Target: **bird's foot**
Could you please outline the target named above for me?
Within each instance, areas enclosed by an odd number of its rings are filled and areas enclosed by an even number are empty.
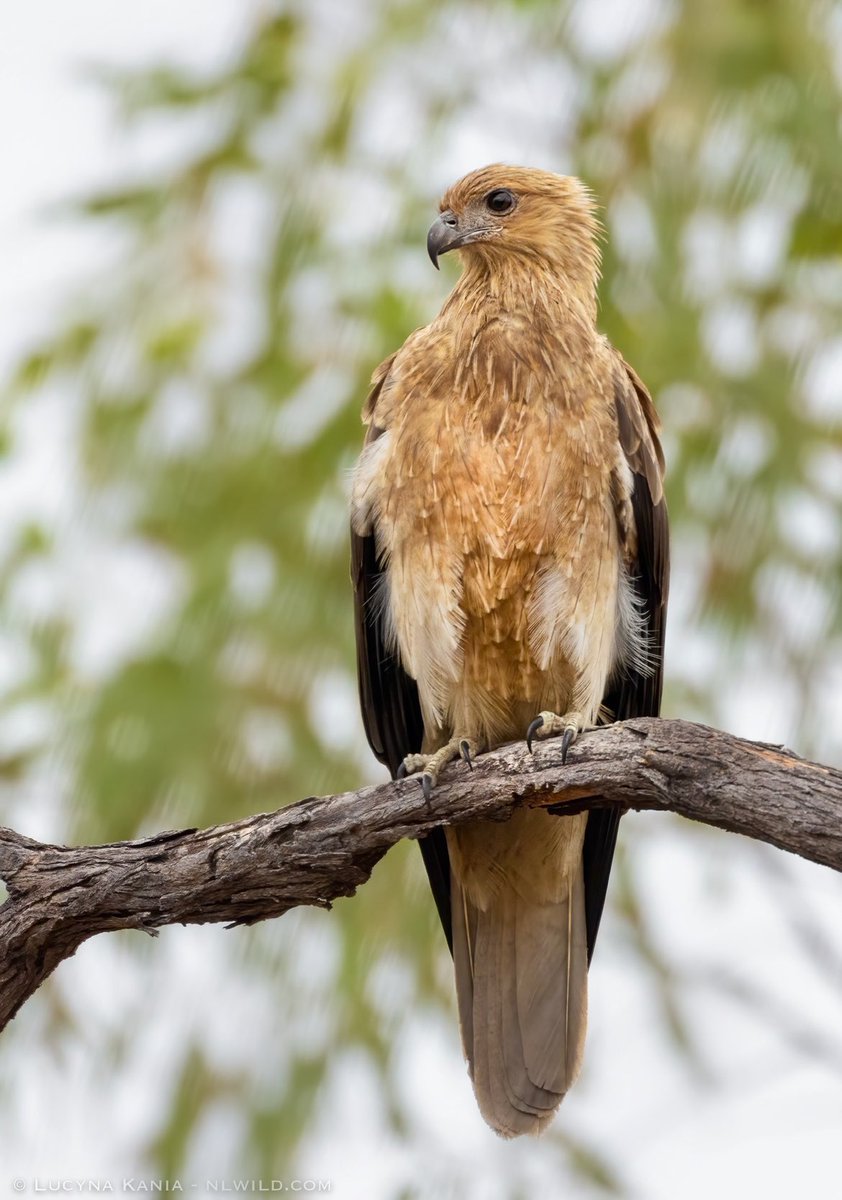
[[[562,762],[566,763],[568,750],[586,724],[583,714],[577,711],[570,711],[561,716],[553,712],[543,711],[529,725],[526,735],[527,747],[532,752],[533,738],[545,739],[562,733]]]
[[[405,757],[397,773],[399,780],[410,775],[420,774],[420,782],[425,798],[429,803],[440,772],[450,762],[461,757],[471,770],[473,759],[478,752],[478,745],[473,739],[462,737],[454,737],[438,750],[429,754],[412,754]]]

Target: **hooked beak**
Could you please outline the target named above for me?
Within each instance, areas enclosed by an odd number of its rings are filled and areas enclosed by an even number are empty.
[[[440,214],[429,230],[427,238],[427,250],[434,267],[439,270],[438,257],[475,239],[479,236],[477,229],[460,229],[458,219],[449,209]]]

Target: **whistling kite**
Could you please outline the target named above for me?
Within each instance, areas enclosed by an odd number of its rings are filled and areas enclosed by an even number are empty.
[[[642,381],[597,329],[598,227],[591,196],[578,179],[496,164],[470,174],[446,192],[426,243],[434,265],[445,252],[459,250],[463,272],[438,316],[377,368],[363,413],[368,435],[352,483],[352,541],[360,690],[366,731],[374,753],[397,776],[418,773],[428,799],[445,764],[515,739],[563,735],[563,754],[581,730],[600,721],[659,714],[668,576],[668,535],[658,417]],[[453,955],[463,1044],[480,1109],[491,1126],[506,1137],[542,1130],[579,1072],[586,1026],[587,968],[599,925],[616,838],[618,813],[605,809],[568,817],[522,808],[507,823],[477,822],[434,832],[421,843],[425,865]]]

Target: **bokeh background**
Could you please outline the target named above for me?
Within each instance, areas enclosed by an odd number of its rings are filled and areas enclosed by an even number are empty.
[[[842,176],[839,171],[842,5],[824,0],[440,0],[144,0],[28,0],[0,17],[0,399],[0,819],[32,836],[79,842],[219,821],[379,778],[357,718],[347,560],[346,477],[360,442],[359,410],[372,367],[440,305],[457,268],[431,271],[423,243],[441,189],[465,171],[492,160],[514,161],[582,175],[600,197],[606,231],[600,325],[650,385],[664,419],[674,559],[664,710],[842,763]],[[0,1044],[0,1180],[175,1178],[204,1190],[206,1180],[327,1179],[337,1197],[707,1197],[827,1195],[837,1186],[842,1104],[842,886],[833,874],[738,838],[656,815],[627,816],[591,981],[591,1028],[583,1078],[540,1143],[501,1143],[480,1122],[460,1056],[448,957],[413,845],[391,851],[359,896],[325,912],[299,911],[249,931],[199,928],[103,937],[83,947],[22,1011]]]

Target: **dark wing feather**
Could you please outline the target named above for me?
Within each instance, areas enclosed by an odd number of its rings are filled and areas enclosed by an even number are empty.
[[[371,749],[379,761],[387,766],[393,777],[406,754],[421,752],[424,732],[422,716],[416,683],[402,668],[397,657],[388,647],[380,597],[383,568],[379,560],[374,535],[361,536],[351,531],[351,570],[354,600],[358,679],[363,722]],[[452,941],[449,858],[444,830],[439,827],[418,841],[445,934],[452,951]],[[369,437],[376,437],[379,431],[371,429]]]
[[[667,512],[662,483],[664,463],[658,436],[658,420],[651,398],[635,372],[620,360],[615,391],[618,426],[621,446],[633,475],[632,513],[636,534],[637,548],[629,563],[631,580],[647,622],[650,670],[645,672],[627,666],[610,684],[602,703],[616,720],[659,715],[663,680],[663,652],[669,576],[669,542]],[[589,958],[592,954],[604,905],[617,834],[620,812],[612,809],[595,809],[589,814],[583,851],[586,897],[586,918]]]

